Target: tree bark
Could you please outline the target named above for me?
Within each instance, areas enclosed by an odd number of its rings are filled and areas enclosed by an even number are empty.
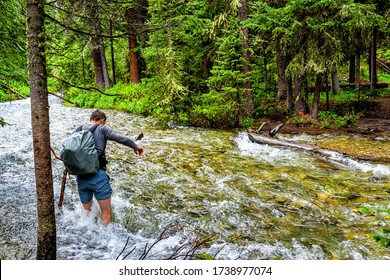
[[[146,22],[147,18],[147,14],[148,0],[135,0],[132,7],[128,7],[125,11],[125,18],[127,25],[128,40],[129,52],[129,60],[130,82],[135,83],[141,83],[142,60],[137,49],[139,47],[138,40],[145,45],[146,37],[146,32],[141,32],[141,38],[138,38],[136,25],[140,25],[141,29],[145,29],[144,23]]]
[[[249,116],[253,112],[254,108],[253,99],[252,84],[249,80],[248,74],[252,70],[250,65],[251,61],[251,57],[249,49],[249,31],[247,27],[242,27],[241,30],[243,37],[241,41],[242,49],[242,57],[244,62],[245,60],[245,65],[241,67],[241,72],[244,76],[246,81],[242,83],[242,87],[244,90],[244,98],[243,111],[245,116]],[[241,23],[248,18],[248,7],[247,0],[240,0],[241,5],[238,11],[238,16]]]
[[[303,75],[299,73],[295,73],[294,80],[294,101],[295,99],[294,105],[294,109],[296,114],[302,113],[305,114],[309,113],[309,108],[306,102],[303,97],[305,92],[304,85],[304,75]]]
[[[281,100],[282,98],[287,97],[289,88],[287,76],[286,78],[286,70],[289,63],[288,58],[287,56],[283,54],[279,44],[278,43],[277,50],[277,61],[278,81],[278,86],[277,97],[276,95],[277,100]]]
[[[47,74],[46,69],[44,25],[44,0],[27,0],[28,30],[29,73],[30,79],[31,115],[33,142],[36,184],[37,202],[38,225],[37,244],[37,253],[36,258],[40,260],[45,259],[56,259],[56,230],[53,187],[52,170],[50,152],[49,104],[48,103]]]
[[[319,109],[320,98],[322,82],[322,76],[321,74],[317,74],[316,80],[316,84],[314,90],[314,97],[311,112],[311,117],[315,119],[317,118]]]
[[[377,78],[377,62],[376,64],[377,58],[377,45],[376,47],[377,41],[377,26],[374,26],[373,28],[373,32],[372,43],[370,53],[370,85],[370,90],[372,90],[375,88],[378,81]]]
[[[99,18],[99,10],[98,3],[94,0],[87,3],[86,8],[88,14],[90,19],[90,25],[92,36],[91,40],[92,50],[92,57],[94,64],[94,70],[96,86],[99,88],[105,87],[107,90],[110,86],[107,63],[106,61],[104,44],[103,40],[101,36],[102,30]]]
[[[116,83],[116,77],[115,62],[114,45],[114,39],[112,38],[113,34],[113,31],[112,20],[110,20],[110,36],[111,36],[110,40],[110,44],[111,60],[112,75],[113,81],[114,86]]]
[[[355,77],[355,87],[359,87],[360,85],[360,74],[361,58],[361,53],[360,48],[358,45],[356,52],[356,60]]]
[[[100,50],[96,41],[96,38],[92,38],[92,57],[94,65],[94,72],[96,87],[99,88],[103,88],[104,86],[104,79],[103,72],[102,68],[103,68],[101,59]]]
[[[137,50],[136,50],[138,46],[137,43],[136,29],[135,25],[136,21],[134,8],[127,8],[125,12],[125,17],[127,24],[128,37],[129,55],[130,60],[129,64],[130,78],[130,82],[133,83],[140,83],[141,76],[140,73],[139,60]]]
[[[350,61],[349,66],[349,84],[355,84],[356,80],[356,59],[355,55],[351,55],[349,61]]]
[[[331,73],[332,85],[332,92],[333,94],[337,94],[339,92],[340,86],[337,70],[333,70]]]

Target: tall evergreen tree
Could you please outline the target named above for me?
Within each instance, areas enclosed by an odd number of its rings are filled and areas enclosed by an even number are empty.
[[[31,105],[31,113],[34,153],[37,201],[38,226],[37,245],[37,259],[56,259],[56,231],[52,171],[50,149],[49,107],[48,102],[47,77],[46,70],[45,45],[44,16],[44,0],[27,0],[28,32],[29,73],[30,79]]]

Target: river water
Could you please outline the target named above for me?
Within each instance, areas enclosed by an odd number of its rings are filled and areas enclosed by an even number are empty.
[[[74,178],[70,176],[67,180],[64,204],[61,211],[56,207],[58,259],[139,259],[168,225],[175,224],[147,254],[147,259],[163,259],[169,257],[180,248],[190,251],[189,241],[208,239],[195,252],[221,259],[390,259],[390,250],[379,246],[371,236],[389,226],[390,167],[387,163],[359,161],[346,157],[323,157],[296,150],[251,143],[245,133],[174,126],[162,126],[154,119],[107,110],[107,124],[118,131],[133,138],[143,131],[145,137],[138,143],[146,149],[143,157],[136,157],[130,148],[113,143],[108,144],[109,173],[113,190],[113,222],[107,229],[101,224],[98,206],[94,203],[92,211],[86,214],[79,201]],[[0,128],[0,259],[34,259],[36,251],[36,200],[29,99],[0,104],[0,114],[9,125]],[[51,144],[59,152],[63,140],[79,125],[87,122],[92,109],[64,107],[58,99],[50,98]],[[373,149],[381,145],[381,152],[390,152],[390,139],[367,139],[355,136],[297,136],[279,135],[283,138],[305,143],[337,143],[345,148]],[[59,198],[63,168],[62,163],[53,157],[55,203]]]

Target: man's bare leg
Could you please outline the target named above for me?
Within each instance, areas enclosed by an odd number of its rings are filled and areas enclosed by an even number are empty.
[[[91,199],[87,204],[83,204],[83,208],[88,211],[91,211],[91,207],[93,202],[93,199]]]
[[[104,224],[107,225],[111,223],[111,214],[112,210],[111,205],[111,197],[108,198],[103,200],[98,200],[101,212],[101,219],[102,219]]]

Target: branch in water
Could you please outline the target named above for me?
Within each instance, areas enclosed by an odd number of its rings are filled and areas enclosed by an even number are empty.
[[[176,247],[170,255],[163,259],[169,260],[182,259],[196,259],[197,253],[201,246],[212,240],[212,237],[201,238],[197,236]],[[150,245],[147,242],[144,247],[141,256],[137,259],[144,260],[149,257],[151,251],[157,244],[163,240],[168,238],[174,235],[181,229],[180,225],[175,225],[171,224],[165,227],[157,239]],[[116,259],[118,260],[125,250],[128,245],[130,237],[129,237],[120,253]],[[122,259],[122,260],[126,259],[129,255],[135,251],[136,247],[134,246]],[[214,259],[216,256],[222,249],[216,253]]]

